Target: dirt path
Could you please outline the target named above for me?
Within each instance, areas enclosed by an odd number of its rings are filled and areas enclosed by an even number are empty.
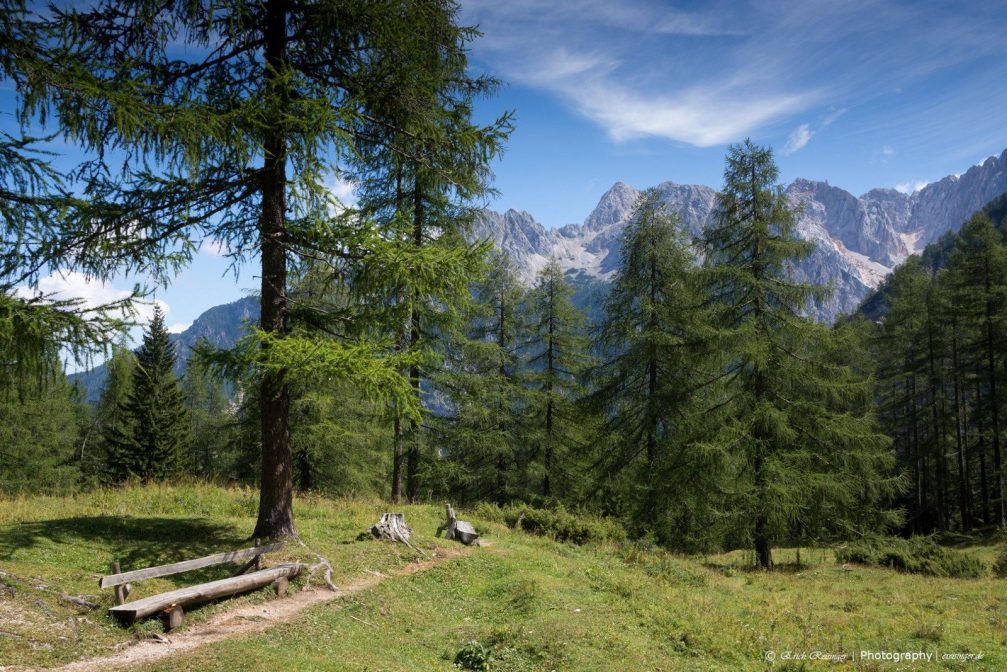
[[[62,672],[96,672],[133,666],[160,660],[232,637],[262,632],[278,624],[292,620],[304,609],[367,590],[389,578],[412,575],[426,570],[445,560],[465,554],[470,549],[460,546],[437,552],[431,559],[413,563],[388,574],[377,573],[364,575],[342,586],[335,592],[327,588],[313,587],[296,593],[289,597],[269,602],[244,606],[214,615],[205,622],[178,633],[165,636],[162,641],[152,639],[139,642],[113,655],[89,659],[50,669]]]

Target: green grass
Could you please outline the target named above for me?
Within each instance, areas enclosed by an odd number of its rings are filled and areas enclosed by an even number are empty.
[[[884,568],[838,564],[830,550],[804,549],[800,568],[793,550],[777,549],[778,572],[752,570],[746,552],[691,558],[629,546],[564,544],[465,515],[487,532],[491,544],[412,576],[392,578],[369,590],[307,610],[294,620],[261,634],[228,640],[143,668],[150,670],[454,670],[458,655],[473,668],[484,660],[495,671],[602,670],[671,670],[928,669],[1007,670],[1007,584],[996,578],[960,579],[911,575]],[[254,519],[254,493],[195,486],[102,492],[69,500],[35,498],[0,504],[0,568],[25,579],[42,577],[51,590],[96,595],[96,578],[116,552],[142,565],[158,563],[169,550],[181,557],[241,544]],[[134,635],[109,622],[102,610],[84,614],[59,604],[27,585],[14,599],[0,594],[0,631],[24,633],[36,646],[0,636],[0,664],[46,666],[107,651]],[[342,582],[367,570],[388,570],[412,560],[414,554],[398,545],[353,541],[384,509],[380,503],[309,498],[297,501],[298,528],[307,543],[331,558]],[[914,665],[864,661],[836,664],[782,661],[786,653],[851,653],[863,650],[984,653],[981,662],[940,661]],[[443,512],[439,506],[402,507],[422,548],[430,548]],[[11,603],[41,623],[59,624],[75,613],[88,621],[49,635],[11,621],[6,608]],[[191,612],[189,624],[234,604],[231,600]],[[992,560],[997,548],[968,549]],[[53,616],[31,607],[38,596]],[[766,651],[776,652],[776,662],[766,662]],[[240,600],[267,599],[260,593]]]

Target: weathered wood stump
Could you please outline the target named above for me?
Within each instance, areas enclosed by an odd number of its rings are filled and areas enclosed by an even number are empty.
[[[180,627],[184,619],[184,609],[179,605],[175,604],[168,607],[161,613],[161,618],[165,632],[170,632]]]
[[[396,541],[408,544],[410,541],[411,531],[405,521],[404,514],[400,513],[382,513],[381,520],[370,528],[372,535],[378,539]]]
[[[440,536],[441,532],[446,530],[445,538],[448,540],[456,540],[466,545],[479,545],[479,536],[470,522],[456,520],[456,515],[451,505],[447,503],[446,508],[447,522],[437,530],[437,536]]]

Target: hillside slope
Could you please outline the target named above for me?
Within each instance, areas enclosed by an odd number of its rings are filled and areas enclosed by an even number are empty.
[[[801,567],[788,563],[769,573],[749,569],[745,552],[690,559],[639,546],[575,546],[517,532],[468,514],[490,542],[415,574],[393,575],[423,558],[403,546],[357,538],[386,509],[382,503],[307,497],[295,500],[299,531],[306,545],[331,559],[339,586],[384,575],[367,590],[309,608],[290,621],[251,635],[224,639],[148,665],[130,664],[130,670],[428,670],[487,669],[502,672],[565,670],[737,670],[804,669],[783,664],[786,653],[853,657],[828,669],[898,669],[855,660],[862,651],[920,651],[935,654],[983,654],[983,659],[960,665],[940,658],[910,668],[991,670],[1007,668],[1007,604],[999,578],[969,580],[919,577],[876,568],[837,566],[830,551],[803,549]],[[2,502],[0,521],[0,666],[50,667],[116,651],[159,630],[156,621],[124,631],[105,615],[112,595],[98,593],[96,579],[116,557],[129,569],[244,545],[254,524],[255,498],[252,491],[205,486],[151,487],[96,492],[69,498],[31,498]],[[416,544],[429,556],[457,546],[433,537],[442,515],[440,506],[405,506]],[[267,591],[189,611],[183,632],[196,633],[232,610],[269,600]],[[143,581],[134,596],[215,576],[205,570],[171,579]],[[93,611],[60,602],[59,593],[82,595],[101,604]],[[313,562],[311,554],[294,543],[271,564],[291,557]],[[780,551],[781,562],[794,562],[794,551]],[[993,548],[971,549],[991,558]]]

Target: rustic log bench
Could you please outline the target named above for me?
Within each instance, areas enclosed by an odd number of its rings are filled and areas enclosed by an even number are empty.
[[[296,576],[305,566],[298,563],[282,564],[271,568],[261,569],[261,558],[263,554],[282,549],[285,544],[280,543],[217,554],[201,558],[125,572],[121,572],[118,561],[112,564],[113,574],[101,577],[99,584],[100,589],[115,587],[116,605],[108,610],[116,619],[125,624],[155,615],[160,615],[168,631],[178,627],[184,618],[184,607],[253,590],[271,584],[279,597],[285,594],[288,578]],[[193,570],[240,560],[247,560],[231,577],[162,593],[127,603],[126,599],[131,589],[131,582],[146,579],[173,575]],[[251,573],[245,573],[254,568]]]

